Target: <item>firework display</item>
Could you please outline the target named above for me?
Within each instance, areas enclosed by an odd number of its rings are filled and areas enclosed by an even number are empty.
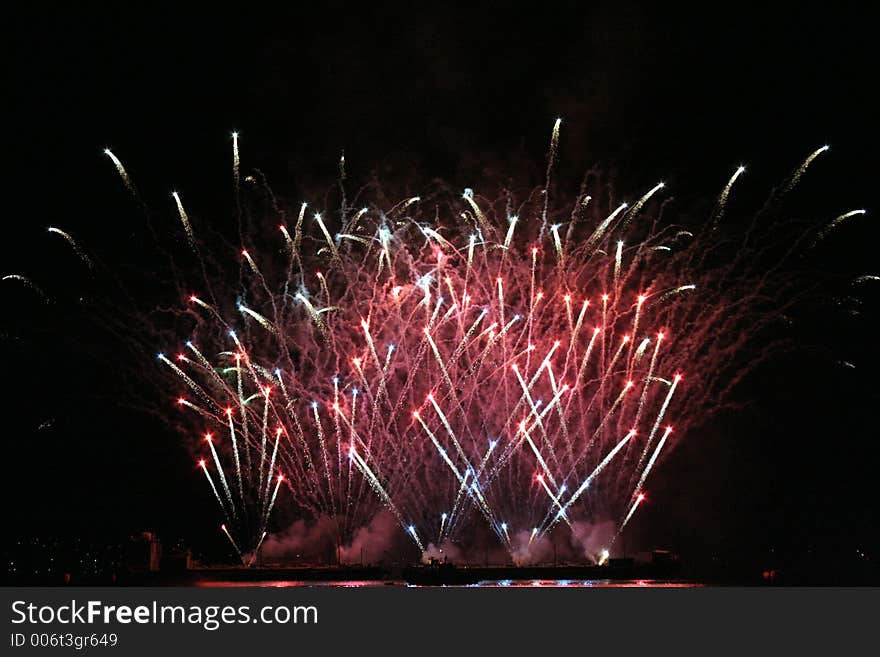
[[[171,194],[192,267],[176,267],[178,288],[190,291],[179,313],[189,330],[157,356],[166,383],[204,475],[219,509],[218,523],[240,560],[250,564],[273,527],[273,515],[283,506],[292,518],[331,518],[343,542],[385,509],[420,551],[456,542],[479,526],[488,530],[514,559],[527,562],[530,548],[550,533],[583,521],[613,518],[617,536],[650,498],[650,476],[678,444],[724,404],[739,381],[779,345],[757,339],[799,299],[797,279],[781,274],[785,262],[862,209],[793,235],[761,217],[790,192],[827,145],[809,155],[741,234],[724,230],[728,200],[746,168],[736,168],[704,221],[681,226],[665,217],[664,182],[654,185],[628,206],[590,176],[567,206],[554,196],[554,166],[562,124],[553,127],[544,185],[519,199],[511,192],[484,198],[475,188],[451,193],[446,189],[385,204],[375,201],[356,206],[345,198],[345,158],[340,159],[341,207],[314,209],[304,202],[287,212],[263,182],[241,170],[239,135],[233,134],[233,173],[238,214],[251,188],[271,199],[270,219],[241,236],[239,255],[208,250],[178,191]],[[105,150],[130,194],[143,202],[119,158]],[[48,229],[68,242],[90,270],[95,263],[67,232]],[[26,277],[4,277],[33,285]]]

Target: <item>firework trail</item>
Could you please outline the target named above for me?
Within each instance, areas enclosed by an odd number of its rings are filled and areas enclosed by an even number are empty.
[[[543,192],[544,201],[542,213],[542,217],[541,234],[543,235],[547,225],[547,218],[550,199],[550,191],[551,177],[554,165],[558,155],[561,122],[561,118],[557,118],[555,122],[552,130],[550,147],[547,158],[547,166],[545,178],[545,184]]]
[[[117,170],[121,179],[128,190],[133,196],[137,197],[137,192],[129,175],[125,169],[121,161],[114,155],[110,149],[104,149],[104,154],[111,159]]]
[[[198,463],[199,467],[202,468],[217,501],[226,516],[227,521],[228,523],[229,519],[222,499],[210,473],[207,469],[205,459],[200,459]]]
[[[862,215],[866,214],[867,210],[862,209],[847,212],[838,216],[819,232],[811,246],[815,247],[819,242],[827,237],[829,233],[850,217]]]
[[[626,526],[629,522],[639,505],[644,501],[646,495],[639,493],[636,497],[631,506],[628,513],[623,520],[619,529],[615,537],[619,536],[622,531]]]
[[[176,191],[171,193],[174,199],[188,240],[191,247],[194,249],[196,248],[195,237],[189,218],[183,206],[178,193]]]
[[[713,218],[716,225],[723,217],[728,197],[733,186],[736,181],[745,171],[747,167],[740,165],[731,177],[719,196]]]
[[[649,477],[690,430],[726,404],[731,391],[752,365],[740,356],[750,341],[799,299],[796,280],[763,275],[761,265],[777,243],[789,249],[793,237],[759,226],[732,260],[719,245],[719,222],[742,167],[726,182],[708,220],[692,231],[659,221],[663,182],[647,188],[630,207],[601,186],[580,192],[571,207],[550,198],[561,132],[558,119],[553,127],[543,187],[517,206],[441,186],[390,204],[380,192],[356,214],[330,208],[306,215],[307,202],[289,211],[272,195],[264,235],[247,235],[253,250],[246,248],[240,223],[240,259],[216,255],[209,226],[199,230],[201,251],[196,251],[190,222],[176,192],[177,212],[198,267],[173,267],[176,289],[191,301],[154,333],[167,342],[190,340],[176,360],[159,355],[160,387],[171,390],[182,422],[207,439],[208,458],[199,461],[226,522],[221,526],[240,559],[257,553],[280,508],[285,518],[330,518],[344,542],[385,508],[420,551],[425,536],[462,541],[479,526],[486,527],[512,555],[520,535],[529,545],[579,519],[615,518],[621,531],[635,515]],[[233,170],[238,216],[259,227],[247,196],[260,186],[241,187],[237,132],[233,134]],[[786,192],[800,180],[821,148],[804,161],[787,182]],[[121,163],[108,151],[128,189],[135,191]],[[563,239],[559,217],[572,217]],[[340,186],[350,175],[340,158]],[[665,421],[675,423],[676,433],[659,431]],[[846,213],[825,228],[825,233],[854,213]],[[50,228],[66,239],[81,254],[69,234]],[[228,253],[228,239],[215,238]]]
[[[631,221],[635,218],[651,197],[655,195],[661,189],[665,188],[665,182],[659,182],[636,202],[628,211],[622,226],[623,229],[627,229]]]
[[[824,145],[809,155],[799,167],[795,171],[786,185],[783,193],[786,194],[792,190],[797,185],[811,163],[821,154],[830,150],[830,145]]]
[[[226,536],[230,542],[236,553],[240,561],[244,565],[245,563],[245,559],[238,545],[230,533],[228,529],[225,524],[221,524],[221,530]]]
[[[82,248],[81,248],[70,234],[56,227],[48,227],[47,232],[59,235],[68,242],[78,256],[90,269],[94,269],[94,264]]]
[[[240,197],[240,160],[238,140],[239,136],[237,132],[232,132],[231,134],[233,142],[233,172],[236,198]]]
[[[35,284],[32,280],[22,275],[16,274],[9,274],[2,277],[1,281],[16,281],[20,282],[24,285],[38,294],[44,301],[48,303],[49,299],[40,287]]]
[[[637,499],[650,472],[668,438],[672,431],[672,427],[667,427],[665,430],[663,435],[646,466],[645,467],[635,488],[633,495],[634,500]]]

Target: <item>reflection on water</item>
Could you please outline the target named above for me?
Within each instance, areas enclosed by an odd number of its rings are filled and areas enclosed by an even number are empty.
[[[207,580],[193,582],[195,587],[221,587],[225,588],[252,587],[270,587],[275,588],[298,587],[333,587],[352,588],[379,587],[388,585],[401,586],[406,586],[406,582],[400,581],[366,580],[360,581],[319,581],[285,580],[237,581]]]
[[[635,580],[488,580],[466,586],[495,588],[502,587],[518,588],[527,587],[553,588],[557,587],[580,588],[630,587],[651,588],[681,588],[702,587],[702,583],[686,581],[654,580],[649,579]],[[330,587],[355,588],[392,586],[417,588],[401,580],[322,581],[283,580],[249,581],[245,582],[239,581],[201,580],[193,584],[198,587],[273,587],[277,588],[294,587]]]
[[[637,580],[513,580],[483,581],[473,586],[482,587],[562,587],[577,588],[632,587],[661,588],[683,588],[700,587],[704,585],[698,582],[643,579]]]

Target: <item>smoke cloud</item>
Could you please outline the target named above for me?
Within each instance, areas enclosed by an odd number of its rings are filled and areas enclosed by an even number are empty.
[[[383,510],[376,514],[367,525],[356,529],[349,544],[339,544],[339,522],[327,516],[321,516],[312,524],[300,519],[284,530],[267,537],[262,550],[263,560],[276,560],[299,561],[305,563],[324,563],[331,562],[371,564],[389,560],[400,537],[400,527],[392,514]]]

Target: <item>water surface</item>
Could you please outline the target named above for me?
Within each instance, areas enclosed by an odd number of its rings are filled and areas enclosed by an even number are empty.
[[[642,588],[680,588],[703,587],[702,583],[689,581],[642,579],[618,580],[599,579],[589,580],[567,580],[537,579],[535,580],[487,580],[465,586],[473,588],[485,587],[490,588],[506,587],[513,588],[531,587],[546,588],[564,587],[573,588],[637,587]],[[308,581],[300,580],[231,581],[215,580],[200,580],[193,584],[198,587],[267,587],[276,588],[299,587],[330,587],[353,588],[378,587],[388,586],[418,588],[401,580]]]

